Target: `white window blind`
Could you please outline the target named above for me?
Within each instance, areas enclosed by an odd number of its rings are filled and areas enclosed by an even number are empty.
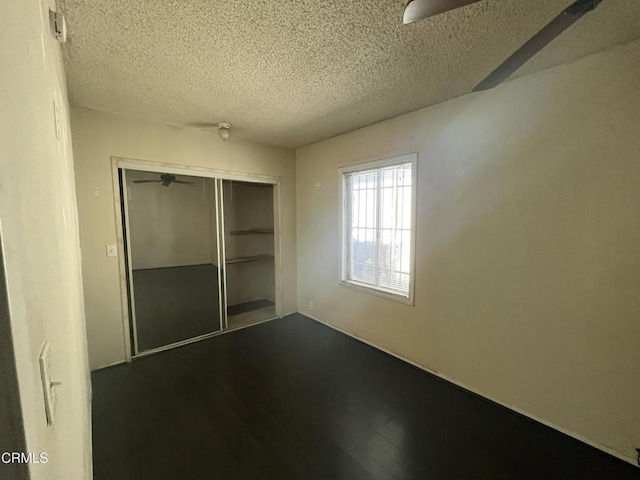
[[[343,257],[342,282],[379,291],[406,299],[412,298],[412,261],[414,185],[414,173],[415,157],[406,156],[394,161],[390,160],[343,170]]]

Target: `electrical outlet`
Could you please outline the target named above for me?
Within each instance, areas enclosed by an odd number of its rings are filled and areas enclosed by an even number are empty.
[[[309,301],[308,304],[308,310],[313,310],[314,308],[314,303],[313,301]]]

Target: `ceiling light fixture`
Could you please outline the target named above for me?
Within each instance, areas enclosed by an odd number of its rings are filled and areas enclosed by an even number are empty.
[[[481,0],[409,0],[405,8],[403,22],[405,24],[413,23],[423,19],[437,15],[444,12],[462,7],[479,1]]]
[[[218,124],[218,133],[221,139],[225,142],[229,140],[231,132],[231,124],[229,123],[224,123],[224,122]]]

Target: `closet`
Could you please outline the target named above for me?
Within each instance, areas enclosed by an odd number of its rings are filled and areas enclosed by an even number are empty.
[[[273,186],[269,185],[234,181],[223,181],[225,244],[227,320],[229,328],[235,328],[273,317],[275,313],[274,230]]]
[[[235,329],[250,326],[276,317],[276,273],[275,269],[276,243],[274,191],[274,183],[198,176],[120,167],[118,173],[123,240],[125,256],[122,263],[126,278],[127,304],[133,357],[167,349]]]

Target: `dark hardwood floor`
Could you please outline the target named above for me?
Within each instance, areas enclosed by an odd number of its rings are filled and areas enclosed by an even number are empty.
[[[568,480],[639,479],[640,470],[600,451],[459,388],[377,350],[298,314],[93,373],[93,428],[95,480],[228,479],[293,479],[308,480],[321,479],[520,480]]]

